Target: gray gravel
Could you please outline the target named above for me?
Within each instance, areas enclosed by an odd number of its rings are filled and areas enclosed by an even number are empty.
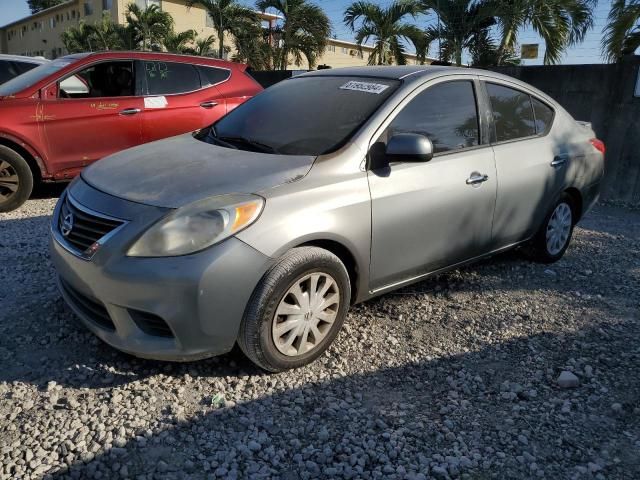
[[[167,364],[131,358],[106,346],[76,324],[57,294],[46,249],[48,221],[56,199],[31,200],[17,212],[0,216],[0,478],[170,478],[383,478],[387,479],[462,478],[640,478],[640,213],[601,205],[584,220],[565,259],[552,266],[533,265],[513,252],[353,307],[342,333],[328,354],[307,368],[278,375],[261,374],[238,353],[190,364]]]

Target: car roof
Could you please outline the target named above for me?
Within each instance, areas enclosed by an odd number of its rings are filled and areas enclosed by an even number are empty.
[[[223,60],[215,58],[202,56],[176,54],[164,52],[119,51],[103,51],[99,52],[88,52],[68,55],[62,58],[69,60],[90,60],[104,58],[106,59],[127,57],[133,59],[148,59],[170,61],[175,61],[188,63],[208,65],[242,69],[246,68],[245,64]]]
[[[14,61],[18,62],[31,63],[40,65],[50,61],[44,58],[39,58],[24,56],[16,55],[0,54],[0,60],[9,61]]]

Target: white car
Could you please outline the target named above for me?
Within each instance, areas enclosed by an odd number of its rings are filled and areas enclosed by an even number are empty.
[[[15,77],[20,75],[41,65],[48,62],[47,59],[40,57],[32,57],[13,55],[6,55],[2,54],[0,57],[0,85],[10,80]]]

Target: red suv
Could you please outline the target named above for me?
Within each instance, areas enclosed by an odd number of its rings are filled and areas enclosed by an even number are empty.
[[[70,55],[42,65],[0,86],[0,212],[14,210],[27,200],[36,181],[66,181],[77,175],[88,164],[115,152],[144,143],[200,129],[210,124],[263,89],[245,71],[245,65],[207,58],[157,53],[125,52],[107,52]]]

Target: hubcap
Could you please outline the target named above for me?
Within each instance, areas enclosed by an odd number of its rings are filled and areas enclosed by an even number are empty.
[[[338,286],[334,278],[325,273],[315,272],[296,280],[283,297],[277,309],[272,322],[272,334],[276,348],[283,354],[289,356],[298,356],[306,353],[317,347],[330,331],[336,319],[340,305],[340,296]]]
[[[19,179],[16,171],[8,162],[0,160],[0,203],[6,202],[17,192],[19,185]]]
[[[560,203],[555,209],[548,223],[546,233],[546,240],[547,250],[550,255],[556,255],[561,252],[568,240],[572,224],[572,212],[570,206],[566,203]]]

